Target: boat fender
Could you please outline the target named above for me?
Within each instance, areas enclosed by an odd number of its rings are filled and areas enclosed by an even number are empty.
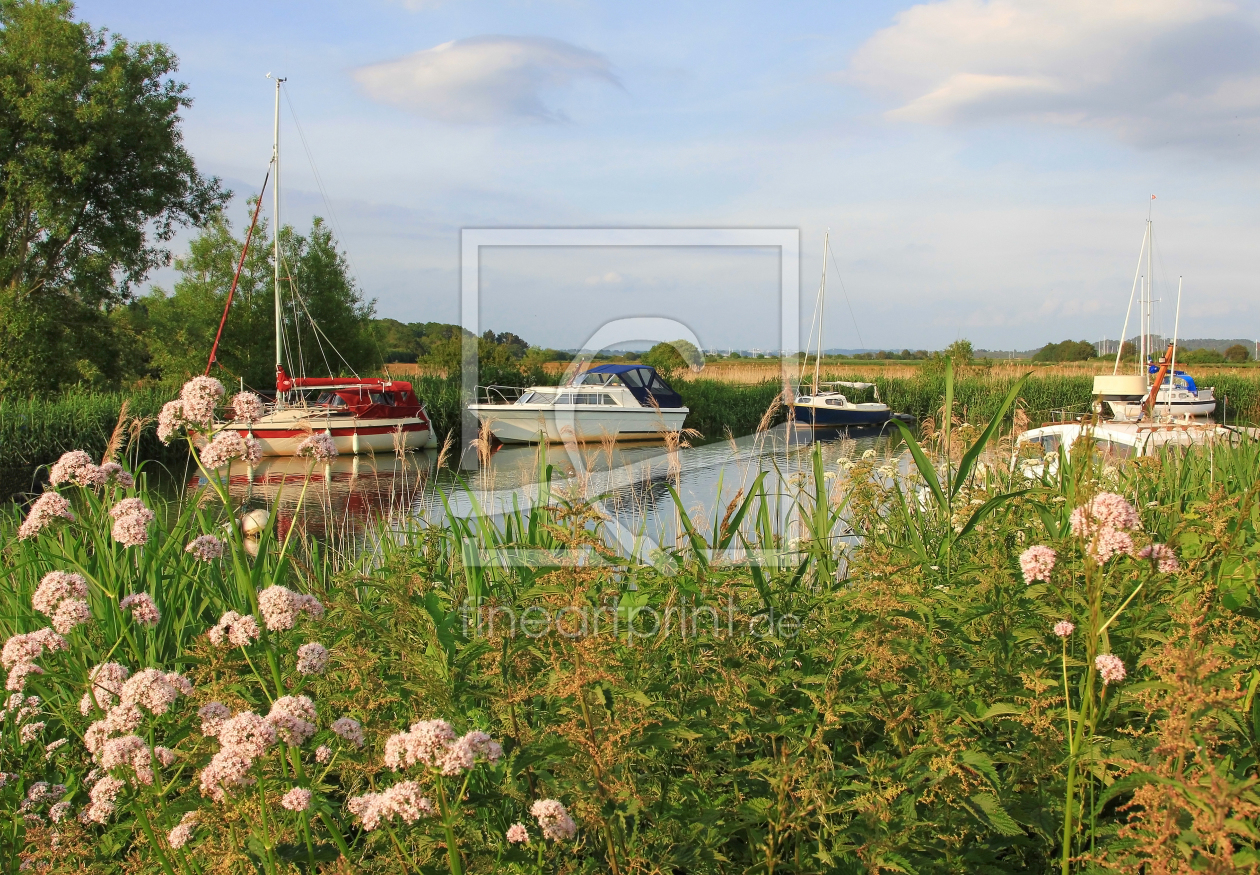
[[[240,522],[242,533],[247,537],[257,537],[266,526],[269,520],[269,513],[264,509],[258,508],[249,511],[242,515]]]
[[[357,430],[352,434],[352,452],[356,455],[360,454],[360,449],[359,436]]]

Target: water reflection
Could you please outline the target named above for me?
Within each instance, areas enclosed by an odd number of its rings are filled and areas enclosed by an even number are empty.
[[[326,464],[312,464],[309,459],[288,457],[267,457],[251,469],[235,466],[229,479],[229,494],[242,506],[278,514],[277,529],[283,536],[300,516],[302,531],[324,541],[354,540],[361,536],[375,520],[383,518],[397,519],[411,512],[420,502],[420,495],[431,481],[436,462],[436,452],[423,451],[403,454],[341,456]],[[187,484],[194,489],[206,484],[199,475]]]
[[[231,496],[251,507],[265,508],[280,515],[277,525],[283,535],[294,522],[300,501],[302,529],[318,539],[349,543],[360,538],[377,519],[397,521],[407,517],[421,523],[440,524],[448,513],[465,517],[481,511],[496,515],[529,508],[540,497],[539,472],[551,465],[553,492],[576,501],[596,501],[614,528],[622,530],[621,541],[645,537],[662,544],[676,543],[682,533],[671,486],[697,527],[711,530],[714,519],[764,471],[767,492],[788,511],[793,477],[810,466],[812,444],[822,443],[825,466],[834,473],[844,458],[855,459],[870,451],[882,459],[900,455],[899,439],[887,429],[807,430],[784,425],[755,436],[688,447],[667,445],[666,441],[542,446],[500,445],[482,457],[473,446],[451,459],[456,464],[438,469],[436,451],[337,458],[332,464],[313,467],[306,459],[269,458],[250,471],[234,472],[230,480]]]

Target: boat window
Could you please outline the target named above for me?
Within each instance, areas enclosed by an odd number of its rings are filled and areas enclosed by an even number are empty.
[[[666,392],[670,391],[669,388],[659,377],[653,376],[651,382],[651,389],[654,391]]]
[[[563,394],[557,396],[553,404],[573,404],[573,394]]]
[[[378,402],[391,406],[395,405],[398,403],[393,392],[385,392],[381,394],[382,401]]]
[[[517,400],[516,404],[525,404],[530,403],[533,398],[535,397],[536,393],[532,392],[526,392]]]
[[[387,404],[383,393],[368,393],[372,404]]]
[[[1037,442],[1041,444],[1044,452],[1048,454],[1057,452],[1060,445],[1060,437],[1056,434],[1048,434],[1041,437]]]
[[[801,396],[796,399],[796,404],[809,404],[811,400],[811,396]]]
[[[828,398],[826,401],[827,404],[832,406],[843,407],[848,403],[846,396],[841,396],[837,398]]]
[[[646,373],[640,369],[636,369],[624,372],[623,379],[630,387],[639,388],[643,387],[644,383],[642,374]]]
[[[316,401],[317,405],[335,407],[346,407],[346,400],[336,393],[328,392],[323,392]]]

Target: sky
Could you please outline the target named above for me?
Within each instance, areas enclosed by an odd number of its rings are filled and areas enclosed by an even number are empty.
[[[686,4],[397,0],[218,3],[80,0],[77,17],[135,41],[161,41],[174,49],[194,104],[184,115],[184,141],[203,172],[219,176],[236,195],[230,213],[239,232],[248,220],[244,200],[259,188],[271,154],[274,88],[267,74],[287,77],[282,117],[282,220],[306,228],[314,214],[329,218],[366,297],[375,299],[378,315],[406,321],[460,321],[461,228],[799,228],[801,341],[808,335],[828,231],[831,251],[823,335],[826,347],[939,349],[962,337],[985,349],[1029,349],[1057,340],[1115,338],[1121,333],[1149,210],[1155,227],[1155,328],[1171,334],[1178,278],[1183,278],[1182,337],[1259,336],[1260,5],[1222,0],[974,0]],[[479,325],[555,348],[577,348],[607,319],[663,315],[685,323],[707,348],[778,348],[781,257],[776,249],[507,248],[482,251]],[[168,289],[177,274],[166,268],[151,279]]]

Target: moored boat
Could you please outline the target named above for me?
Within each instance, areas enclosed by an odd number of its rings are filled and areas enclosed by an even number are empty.
[[[279,130],[280,87],[282,80],[277,80],[275,130],[270,175],[274,175],[273,210],[277,232],[273,236],[275,317],[276,323],[276,399],[265,406],[257,396],[234,408],[236,418],[215,424],[215,431],[231,431],[257,439],[263,456],[289,456],[297,454],[303,441],[318,431],[330,435],[339,454],[390,452],[436,446],[437,439],[430,420],[411,383],[387,378],[289,376],[284,368],[285,352],[279,222]],[[210,375],[245,257],[243,250],[205,372]],[[253,223],[244,245],[247,251],[253,230]],[[253,216],[256,223],[262,194]]]
[[[571,381],[561,386],[535,386],[521,391],[502,387],[487,387],[482,393],[484,401],[469,405],[468,409],[502,443],[524,443],[576,441],[598,441],[610,436],[623,440],[655,439],[681,430],[689,410],[678,395],[651,366],[637,364],[606,364],[593,367],[573,377]]]

